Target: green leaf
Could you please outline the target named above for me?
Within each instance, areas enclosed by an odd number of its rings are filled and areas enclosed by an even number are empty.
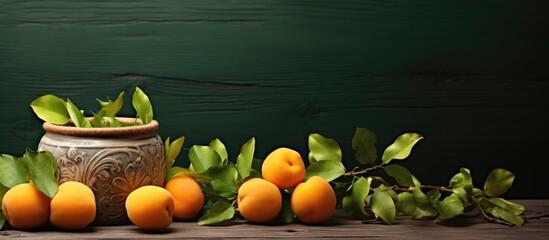
[[[183,146],[185,139],[184,135],[170,143],[170,138],[168,137],[165,142],[166,167],[166,171],[168,172],[168,171],[173,165]]]
[[[414,200],[416,204],[416,210],[412,216],[413,219],[418,219],[427,217],[431,217],[435,215],[436,215],[437,211],[433,206],[432,201],[427,195],[422,192],[420,188],[414,188],[413,193]]]
[[[397,195],[396,208],[398,211],[405,215],[411,215],[414,213],[416,209],[416,205],[414,201],[413,194],[408,192],[402,192]]]
[[[319,176],[323,178],[328,182],[332,181],[336,179],[344,174],[346,170],[342,162],[326,160],[314,162],[309,165],[306,170],[306,174],[305,178],[306,180],[313,176]]]
[[[436,205],[436,203],[440,198],[442,195],[440,191],[436,189],[432,189],[425,194],[429,200],[430,200],[431,204]]]
[[[370,164],[374,163],[377,158],[377,151],[375,145],[377,141],[377,137],[375,133],[369,129],[365,128],[357,128],[355,132],[354,136],[352,140],[352,147],[356,152],[355,157],[357,161],[361,164]]]
[[[94,117],[91,122],[92,127],[117,127],[132,126],[136,124],[132,122],[126,123],[121,122],[114,117],[111,117],[107,116],[105,110],[101,109],[97,114],[94,114]]]
[[[463,203],[458,195],[454,193],[452,193],[452,194],[443,199],[439,206],[439,213],[440,213],[439,217],[437,217],[436,221],[439,221],[455,217],[463,213],[464,209],[464,207]]]
[[[253,158],[251,167],[250,174],[248,177],[249,179],[252,178],[262,178],[261,169],[263,161],[263,159],[255,158]]]
[[[372,211],[386,223],[388,224],[392,224],[394,220],[396,213],[396,208],[393,200],[390,195],[383,191],[375,191],[372,196],[370,203]]]
[[[516,215],[519,215],[523,213],[525,209],[524,206],[511,202],[501,198],[490,198],[489,201],[495,205],[508,211]]]
[[[235,199],[237,195],[237,187],[236,182],[238,178],[238,173],[236,168],[231,162],[230,164],[218,166],[213,166],[204,171],[201,175],[209,179],[213,189],[219,196],[230,200]]]
[[[382,162],[387,165],[391,160],[395,159],[400,160],[407,158],[411,152],[412,148],[417,142],[424,138],[420,134],[414,133],[406,133],[399,136],[395,141],[395,142],[386,148],[382,156]]]
[[[260,172],[261,172],[262,162],[263,164],[263,159],[255,158],[253,158],[252,163],[252,171],[254,170]]]
[[[187,172],[191,173],[193,172],[189,170],[181,167],[175,166],[176,167],[171,167],[166,173],[166,182],[175,177],[180,175],[184,175]]]
[[[138,87],[136,87],[132,97],[132,104],[137,113],[138,116],[141,121],[144,125],[150,123],[153,119],[153,111],[151,103],[147,95]]]
[[[396,191],[395,191],[391,189],[383,188],[382,191],[383,191],[389,195],[393,200],[394,201],[396,201],[398,197]]]
[[[70,121],[70,117],[65,105],[65,102],[60,98],[56,96],[52,95],[44,95],[32,101],[30,105],[34,112],[38,117],[46,122],[59,125],[64,125]]]
[[[200,173],[205,171],[213,166],[221,166],[221,159],[218,153],[212,148],[208,146],[195,145],[190,148],[189,154],[189,158],[193,168],[196,172]]]
[[[342,158],[342,153],[340,148],[338,144],[335,140],[326,138],[318,133],[314,133],[309,135],[308,139],[308,143],[310,154],[309,162],[312,163],[315,161],[329,160],[334,161],[341,162]]]
[[[368,195],[367,195],[365,199],[365,203],[368,205],[370,205],[370,201],[372,196],[374,195],[372,194]],[[375,219],[377,220],[377,216]]]
[[[497,205],[496,205],[491,202],[490,202],[488,198],[484,197],[484,195],[481,196],[476,198],[476,200],[479,204],[481,208],[482,209],[486,211],[493,208],[497,207]]]
[[[414,185],[414,187],[419,187],[421,186],[421,182],[413,175],[412,174],[412,178]]]
[[[482,190],[478,188],[473,188],[471,191],[471,196],[476,197],[480,196],[484,194]]]
[[[126,126],[121,122],[116,119],[117,118],[111,117],[103,117],[103,119],[105,123],[106,127],[121,127]]]
[[[241,151],[237,158],[236,165],[239,174],[242,180],[246,179],[250,174],[250,173],[252,166],[253,161],[253,157],[255,150],[255,138],[252,137],[252,138],[248,141],[241,147]]]
[[[250,174],[247,178],[249,179],[254,178],[262,178],[262,176],[260,172],[254,169],[251,169]]]
[[[194,178],[196,181],[203,182],[209,182],[209,180],[197,173],[188,169],[176,166],[171,168],[167,171],[167,181],[177,176],[184,175]]]
[[[9,188],[11,188],[19,184],[28,182],[27,178],[28,172],[28,168],[27,164],[23,159],[14,157],[10,155],[0,154],[0,184]]]
[[[103,119],[106,115],[106,114],[105,110],[101,109],[98,113],[94,114],[94,117],[91,122],[92,127],[107,127],[105,120]]]
[[[335,186],[334,187],[334,192],[335,192],[338,205],[339,207],[343,199],[351,189],[352,187],[352,182],[333,182]]]
[[[514,214],[502,208],[498,207],[489,210],[492,215],[497,218],[502,219],[517,226],[522,226],[524,223],[524,221],[521,216],[517,215]]]
[[[58,184],[54,176],[54,174],[57,168],[57,162],[55,158],[51,153],[47,151],[41,152],[37,152],[27,149],[24,158],[28,166],[31,176],[32,183],[35,185],[38,190],[42,192],[46,195],[51,198],[54,196],[57,191]]]
[[[3,198],[5,194],[10,188],[7,187],[1,184],[0,185],[0,206],[2,206],[2,204]],[[1,214],[1,209],[0,212]],[[1,230],[1,225],[0,228]]]
[[[211,186],[218,196],[224,198],[228,200],[232,200],[236,199],[238,192],[238,191],[235,185],[233,184],[217,180],[213,180],[212,182],[211,180]]]
[[[229,203],[225,201],[219,201],[214,204],[212,208],[206,211],[204,215],[198,220],[198,224],[201,225],[211,225],[221,223],[228,220],[232,219],[235,213],[235,208]]]
[[[66,106],[66,108],[69,114],[72,121],[75,125],[76,127],[83,128],[88,128],[92,127],[91,123],[90,122],[78,108],[74,105],[70,99],[67,99]]]
[[[9,188],[5,186],[0,184],[0,206],[2,206],[2,201],[5,194],[9,189]],[[0,229],[2,229],[5,223],[5,218],[2,211],[0,211]]]
[[[415,186],[412,176],[412,175],[409,170],[404,167],[400,165],[394,164],[386,166],[382,169],[390,176],[393,177],[397,181],[398,185],[405,187],[411,187]]]
[[[342,202],[344,211],[351,215],[354,218],[361,219],[367,216],[365,209],[366,204],[365,200],[369,193],[370,189],[370,185],[372,180],[369,176],[369,178],[359,177],[353,184],[351,188],[351,194],[344,197]]]
[[[436,215],[436,209],[432,209],[419,207],[416,207],[416,209],[412,215],[412,219],[416,220],[419,219],[423,219],[432,217]]]
[[[372,179],[371,186],[372,187],[378,187],[382,185],[386,186],[384,187],[389,187],[393,185],[387,182],[382,178],[378,176],[372,176],[368,177]]]
[[[487,178],[484,184],[484,192],[487,196],[492,197],[496,197],[501,195],[508,191],[511,187],[514,181],[515,175],[509,171],[501,168],[492,170]]]
[[[462,202],[466,204],[469,203],[469,200],[467,191],[463,188],[453,188],[452,190],[454,194],[455,194],[459,197]]]
[[[450,181],[449,186],[452,188],[463,188],[468,191],[472,189],[473,188],[473,184],[471,175],[469,169],[465,168],[461,168],[459,173],[453,176]]]
[[[164,151],[166,158],[167,156],[169,151],[170,145],[170,137],[167,137],[164,142]]]
[[[111,117],[115,117],[122,107],[123,103],[123,100],[124,92],[121,92],[118,97],[115,101],[111,101],[109,98],[106,102],[99,99],[96,99],[101,106],[103,111],[104,110],[106,115],[105,116]]]
[[[212,148],[218,153],[222,161],[222,164],[224,164],[228,163],[228,154],[225,145],[217,138],[213,140],[212,140],[209,145]]]
[[[287,190],[283,190],[285,191],[281,191],[282,197],[282,206],[281,210],[277,216],[273,221],[272,219],[272,223],[279,224],[289,224],[293,222],[294,216],[294,215],[291,208],[291,194],[292,193]]]

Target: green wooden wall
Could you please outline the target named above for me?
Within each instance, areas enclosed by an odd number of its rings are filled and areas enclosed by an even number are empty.
[[[256,157],[262,158],[278,146],[290,146],[306,156],[308,133],[318,132],[339,142],[349,163],[353,158],[351,139],[356,127],[367,127],[378,133],[378,148],[383,149],[402,133],[415,130],[425,136],[408,160],[402,163],[424,182],[443,185],[463,166],[471,169],[476,183],[481,184],[491,169],[503,166],[517,174],[515,185],[506,197],[521,198],[549,197],[549,190],[544,186],[549,165],[546,158],[549,105],[546,94],[549,89],[548,5],[545,1],[453,0],[345,0],[337,1],[315,0],[276,0],[254,1],[241,0],[145,1],[0,0],[0,153],[22,155],[26,147],[35,148],[42,134],[41,123],[30,110],[29,103],[38,96],[49,93],[73,100],[82,109],[97,110],[95,98],[115,97],[121,91],[131,92],[139,85],[152,99],[161,137],[186,135],[186,149],[195,144],[207,144],[216,137],[226,143],[231,158],[235,159],[243,143],[255,135],[257,142]],[[131,105],[127,104],[123,115],[132,114]]]

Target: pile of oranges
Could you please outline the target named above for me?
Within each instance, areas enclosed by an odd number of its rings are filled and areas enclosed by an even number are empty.
[[[301,222],[309,224],[317,224],[322,223],[330,219],[336,207],[336,197],[334,191],[327,181],[320,177],[314,176],[304,181],[306,173],[305,165],[299,153],[289,148],[278,148],[267,156],[261,168],[262,178],[254,178],[246,180],[239,188],[237,197],[238,209],[243,218],[253,223],[267,223],[275,219],[281,211],[283,202],[282,191],[291,191],[291,198],[290,203],[292,212]],[[11,227],[19,229],[31,229],[42,225],[49,221],[53,225],[62,229],[73,230],[83,229],[94,221],[96,212],[95,198],[92,190],[87,186],[78,182],[71,181],[60,184],[55,196],[51,198],[38,191],[32,183],[20,184],[10,189],[5,195],[2,202],[2,211],[7,221]],[[184,175],[180,175],[169,180],[164,187],[152,186],[143,186],[131,192],[126,199],[126,211],[131,222],[140,228],[148,230],[155,230],[167,228],[171,224],[173,219],[180,220],[193,220],[201,211],[204,205],[204,196],[200,185],[191,177]]]
[[[191,177],[184,175],[180,175],[171,179],[166,183],[165,188],[154,186],[143,186],[131,192],[126,199],[126,208],[128,216],[132,223],[140,228],[147,230],[155,230],[167,228],[172,223],[172,219],[181,220],[192,220],[202,210],[204,203],[204,196],[199,184]]]
[[[263,178],[253,178],[243,183],[238,192],[238,205],[240,213],[246,220],[257,223],[267,223],[273,220],[280,212],[282,205],[282,200],[281,191],[291,189],[293,189],[290,202],[292,211],[301,222],[309,224],[317,224],[322,223],[330,219],[336,207],[336,197],[334,191],[327,181],[320,177],[314,176],[303,182],[306,174],[304,163],[299,153],[289,148],[278,148],[269,154],[263,163],[261,171]]]

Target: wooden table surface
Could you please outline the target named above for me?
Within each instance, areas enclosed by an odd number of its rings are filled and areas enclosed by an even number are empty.
[[[364,224],[359,221],[350,219],[341,212],[337,212],[328,225],[318,226],[313,226],[296,223],[284,225],[260,225],[250,224],[243,221],[236,221],[228,225],[220,226],[200,226],[193,222],[175,222],[164,232],[144,232],[132,225],[116,226],[93,226],[78,232],[64,232],[48,226],[31,231],[6,230],[0,231],[0,239],[16,238],[57,239],[82,239],[86,238],[97,239],[153,239],[162,238],[175,239],[182,238],[189,239],[262,238],[279,238],[283,239],[294,238],[308,239],[312,238],[327,239],[455,239],[549,239],[549,200],[516,200],[517,203],[523,204],[526,208],[524,216],[527,220],[523,227],[511,227],[485,222],[481,217],[471,213],[443,223],[435,223],[429,220],[412,220],[407,217],[398,217],[393,225],[387,225],[380,223]]]

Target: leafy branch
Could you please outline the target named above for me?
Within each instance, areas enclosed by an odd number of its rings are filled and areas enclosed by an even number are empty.
[[[382,169],[385,164],[380,164],[378,165],[360,170],[359,167],[354,167],[356,168],[349,172],[345,172],[343,175],[345,177],[355,177],[359,176],[364,175],[369,172],[379,169]]]
[[[483,208],[477,200],[473,198],[472,200],[475,206],[479,211],[484,218],[485,219],[490,222],[496,223],[509,226],[513,226],[513,223],[512,223],[502,220],[489,216],[488,214]]]
[[[497,197],[508,191],[514,181],[514,174],[504,169],[496,169],[492,171],[485,181],[484,188],[480,189],[473,186],[472,178],[469,169],[463,168],[451,179],[448,186],[440,186],[424,185],[403,166],[389,163],[394,160],[403,160],[409,156],[413,147],[423,137],[416,133],[406,133],[399,136],[394,143],[386,148],[379,164],[362,169],[357,168],[343,174],[343,177],[352,177],[353,181],[349,184],[340,184],[335,186],[344,186],[342,205],[343,209],[352,216],[359,219],[380,219],[387,223],[392,223],[396,215],[410,215],[413,219],[426,218],[433,218],[436,222],[450,219],[476,209],[487,221],[508,225],[522,226],[524,222],[520,215],[524,212],[524,207]],[[367,129],[357,128],[353,141],[353,148],[357,153],[355,157],[360,164],[374,164],[377,157],[373,151],[376,137],[374,133]],[[364,175],[378,169],[382,169],[396,181],[396,185],[389,184],[380,177],[372,176],[365,178]],[[392,197],[387,199],[391,204],[371,200],[375,197],[379,198],[382,192]]]
[[[466,212],[477,210],[488,221],[500,224],[522,226],[524,221],[521,215],[525,207],[498,197],[508,191],[514,181],[514,174],[504,169],[495,169],[490,173],[482,189],[474,187],[469,169],[463,168],[450,179],[448,186],[435,186],[421,183],[409,170],[393,161],[406,159],[410,155],[413,148],[424,137],[416,133],[404,133],[385,149],[379,163],[377,163],[376,134],[365,128],[357,128],[352,141],[352,147],[355,152],[356,167],[348,172],[343,162],[342,152],[338,143],[317,133],[310,134],[308,138],[308,165],[305,179],[315,176],[320,176],[331,183],[338,200],[338,206],[354,218],[369,222],[380,220],[388,224],[393,223],[396,215],[406,215],[416,219],[430,218],[438,222],[459,216]],[[181,174],[192,176],[200,182],[208,200],[198,224],[203,225],[216,224],[240,217],[235,199],[240,185],[249,178],[260,177],[262,160],[254,157],[255,139],[253,138],[243,145],[235,164],[228,160],[228,155],[224,145],[219,139],[215,139],[208,146],[195,145],[189,150],[190,168],[173,167],[170,169],[168,178]],[[294,216],[288,203],[291,189],[282,192],[284,201],[282,209],[274,223],[292,223]],[[396,182],[392,184],[378,176],[370,175],[377,170],[382,170]],[[372,165],[369,167],[360,167],[365,165]]]
[[[453,191],[451,188],[443,186],[424,185],[421,185],[417,187],[421,189],[422,190],[437,190],[441,192],[448,193],[453,193]],[[413,192],[413,189],[411,188],[406,188],[400,187],[397,185],[396,185],[391,188],[391,189],[397,192]]]

